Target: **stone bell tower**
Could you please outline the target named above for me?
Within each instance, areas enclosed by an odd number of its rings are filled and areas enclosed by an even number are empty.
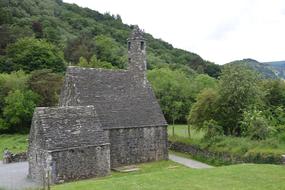
[[[143,36],[143,31],[137,26],[136,25],[128,39],[128,69],[133,75],[135,80],[143,82],[145,85],[146,79],[146,69],[147,71],[146,64],[146,44],[145,40]]]

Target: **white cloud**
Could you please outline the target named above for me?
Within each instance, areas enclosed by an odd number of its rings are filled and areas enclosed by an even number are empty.
[[[96,0],[63,0],[66,2],[75,3],[81,6],[93,9],[103,13],[108,12],[121,15],[124,22],[130,24],[137,24],[147,32],[153,34],[155,38],[160,38],[174,45],[175,47],[185,49],[196,53],[200,55],[205,59],[221,64],[237,59],[248,58],[253,58],[260,61],[285,60],[284,46],[285,42],[284,33],[285,35],[285,4],[283,0],[218,0],[214,1],[210,0],[154,0],[146,0],[142,1],[134,0],[123,0],[119,1],[113,0],[106,0],[102,1]]]

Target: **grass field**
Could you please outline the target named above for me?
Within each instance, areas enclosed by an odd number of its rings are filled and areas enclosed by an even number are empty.
[[[284,166],[270,165],[262,165],[248,164],[227,166],[200,170],[187,168],[169,161],[158,162],[145,164],[140,165],[141,171],[130,173],[112,173],[111,176],[98,179],[92,179],[58,185],[51,188],[54,190],[112,190],[110,189],[119,190],[189,190],[187,189],[196,190],[278,190],[285,189],[285,170]]]
[[[14,153],[23,152],[27,150],[28,142],[27,137],[28,139],[28,135],[14,134],[12,135],[0,135],[0,150],[1,154],[3,152],[5,148],[7,148]],[[1,161],[2,157],[2,155],[0,158]]]
[[[189,138],[188,127],[187,125],[169,125],[168,128],[168,134],[169,136],[173,136],[173,126],[174,128],[174,136],[185,137]],[[199,131],[195,130],[192,128],[190,128],[190,137],[191,139],[195,139],[199,140],[199,139],[203,138],[204,134],[204,132],[203,131]]]

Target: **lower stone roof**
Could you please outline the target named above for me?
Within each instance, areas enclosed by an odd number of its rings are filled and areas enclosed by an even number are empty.
[[[83,146],[92,146],[105,144],[110,142],[106,134],[103,130],[97,114],[93,106],[69,106],[67,107],[55,107],[51,108],[45,107],[39,107],[35,110],[32,123],[31,133],[35,133],[33,139],[39,141],[40,148],[46,150],[53,150],[71,148]]]

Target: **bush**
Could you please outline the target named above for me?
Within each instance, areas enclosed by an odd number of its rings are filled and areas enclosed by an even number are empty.
[[[204,138],[212,138],[216,136],[220,136],[223,135],[223,130],[222,126],[219,126],[217,122],[214,120],[208,120],[210,121],[205,121],[203,125],[203,129],[206,129],[206,133]]]
[[[268,123],[268,122],[264,116],[262,111],[258,111],[254,109],[254,110],[249,111],[245,111],[243,114],[243,120],[241,123],[243,124],[241,124],[243,132],[243,135],[247,136],[254,140],[263,140],[267,138],[272,130],[269,126]]]
[[[251,139],[262,140],[266,139],[269,135],[269,127],[265,119],[263,118],[257,118],[251,122],[249,126],[248,133]]]

